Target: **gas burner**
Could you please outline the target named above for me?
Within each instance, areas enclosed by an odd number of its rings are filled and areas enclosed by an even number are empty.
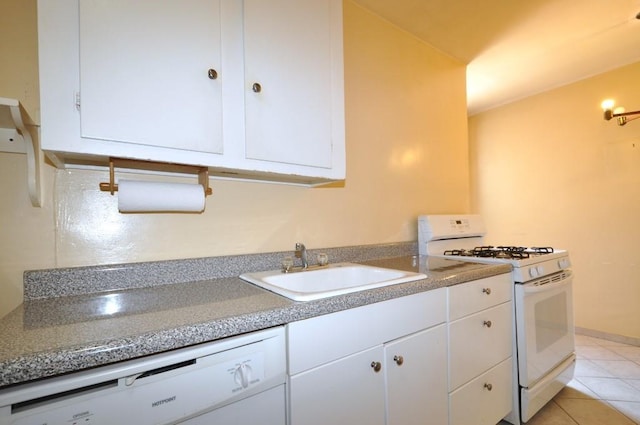
[[[475,247],[472,251],[472,255],[476,257],[495,257],[497,253],[493,246],[482,246],[478,247]]]
[[[554,249],[551,247],[531,247],[530,250],[537,254],[550,254],[554,252]]]
[[[523,258],[525,253],[525,248],[521,247],[509,246],[500,246],[496,247],[490,246],[481,246],[473,249],[473,255],[477,257],[490,258],[508,259],[517,258]]]
[[[526,249],[526,247],[512,246],[498,246],[497,249],[500,250],[508,252],[524,252]]]
[[[468,251],[464,249],[455,249],[451,250],[446,250],[443,255],[458,256],[474,256],[472,251]]]
[[[446,250],[443,255],[456,256],[476,257],[485,258],[512,259],[519,260],[529,258],[530,254],[525,247],[509,246],[500,246],[496,247],[492,246],[479,246],[470,250],[460,249]]]

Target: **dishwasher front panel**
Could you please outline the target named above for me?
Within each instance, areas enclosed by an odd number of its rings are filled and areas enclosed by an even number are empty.
[[[154,356],[146,362],[137,360],[134,368],[125,362],[106,373],[101,373],[100,368],[60,378],[63,382],[55,381],[51,386],[63,387],[64,391],[46,392],[47,383],[43,382],[15,395],[12,403],[0,407],[0,423],[10,425],[67,425],[82,424],[107,425],[133,423],[137,425],[159,425],[183,423],[187,424],[198,423],[198,415],[204,418],[230,412],[256,409],[253,414],[261,418],[264,405],[259,403],[268,393],[269,405],[263,414],[276,417],[279,410],[285,416],[285,402],[284,385],[286,373],[286,356],[283,330],[279,328],[247,335],[233,340],[237,344],[209,344],[209,350],[203,352],[201,348]],[[90,374],[104,378],[97,382],[83,375]],[[69,380],[87,384],[69,388]],[[4,398],[10,399],[13,394],[4,394]],[[284,425],[284,420],[274,423]],[[236,421],[239,425],[246,422]]]
[[[179,422],[180,425],[211,425],[215,424],[252,425],[283,425],[286,423],[284,406],[282,402],[285,396],[285,386],[281,385],[237,402],[222,407],[207,413],[202,414],[187,420]]]

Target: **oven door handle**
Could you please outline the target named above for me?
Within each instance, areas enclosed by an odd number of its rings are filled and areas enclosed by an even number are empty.
[[[540,285],[530,284],[523,284],[524,294],[533,294],[560,288],[571,284],[572,280],[572,275],[567,276],[567,277],[555,282],[551,282],[544,284]]]

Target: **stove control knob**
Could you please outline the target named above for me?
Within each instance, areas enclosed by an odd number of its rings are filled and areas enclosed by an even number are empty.
[[[530,277],[534,278],[538,277],[538,271],[535,267],[531,267],[529,270],[529,273]]]
[[[571,266],[570,261],[568,258],[562,258],[558,260],[558,265],[560,269],[566,269],[570,267]]]
[[[543,276],[545,273],[544,266],[541,265],[536,267],[538,274],[538,276]]]

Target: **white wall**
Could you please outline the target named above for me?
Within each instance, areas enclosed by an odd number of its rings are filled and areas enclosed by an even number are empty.
[[[605,333],[640,339],[640,316],[638,309],[640,298],[640,167],[640,120],[619,128],[613,121],[604,122],[600,102],[606,98],[612,98],[629,110],[640,110],[640,62],[598,76],[471,117],[469,124],[472,174],[472,210],[482,214],[487,222],[489,235],[494,243],[549,245],[569,249],[575,274],[574,294],[576,326]]]
[[[416,216],[425,213],[466,212],[469,208],[468,156],[464,65],[445,56],[348,1],[344,2],[347,179],[343,187],[312,189],[281,185],[212,180],[214,195],[207,199],[206,213],[199,215],[164,214],[122,215],[117,213],[116,198],[98,190],[98,183],[108,178],[106,172],[56,170],[46,165],[44,180],[45,201],[43,209],[31,208],[26,191],[26,165],[22,155],[0,153],[0,317],[22,301],[22,271],[29,269],[291,250],[296,241],[303,241],[309,248],[330,247],[416,240]],[[18,97],[36,119],[38,115],[37,64],[35,29],[35,0],[4,0],[1,21],[13,22],[10,27],[0,25],[0,34],[5,40],[18,38],[25,41],[20,50],[2,42],[3,57],[21,57],[18,71],[0,67],[0,97]]]

